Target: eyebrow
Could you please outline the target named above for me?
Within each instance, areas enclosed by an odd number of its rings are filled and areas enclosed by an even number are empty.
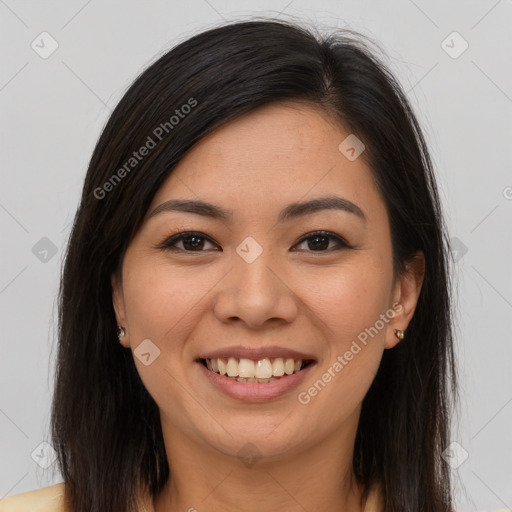
[[[367,220],[365,215],[361,209],[357,205],[346,199],[336,196],[329,196],[327,197],[322,197],[303,202],[292,203],[285,207],[278,215],[278,223],[282,223],[290,220],[324,210],[330,210],[334,209],[344,211],[355,215],[365,222]],[[198,200],[177,199],[173,199],[165,202],[156,207],[148,216],[148,220],[158,214],[163,212],[174,211],[179,211],[191,213],[224,221],[231,221],[233,217],[233,211],[221,207],[210,203]]]

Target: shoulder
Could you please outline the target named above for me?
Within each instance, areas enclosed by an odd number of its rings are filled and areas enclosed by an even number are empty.
[[[30,491],[25,492],[10,496],[0,500],[0,512],[64,512],[64,483],[60,483]]]
[[[382,512],[383,508],[382,489],[381,483],[376,482],[370,486],[367,497],[364,512]]]
[[[381,512],[384,510],[383,505],[383,498],[382,485],[379,483],[374,483],[370,488],[368,493],[365,507],[364,512]],[[510,512],[510,509],[493,509],[488,511],[482,511],[485,512]],[[0,507],[0,512],[3,512],[1,508]]]

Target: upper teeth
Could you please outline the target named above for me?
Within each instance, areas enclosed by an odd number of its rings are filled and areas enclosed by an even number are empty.
[[[229,357],[227,360],[222,358],[206,359],[207,368],[215,372],[232,377],[267,379],[273,377],[279,377],[285,374],[290,375],[300,370],[303,362],[302,359],[284,358],[276,358],[272,360],[267,358],[254,361],[250,359]]]

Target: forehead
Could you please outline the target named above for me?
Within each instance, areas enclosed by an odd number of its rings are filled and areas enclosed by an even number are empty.
[[[336,193],[366,209],[384,208],[384,203],[374,183],[372,172],[362,157],[351,161],[340,151],[339,146],[350,134],[343,127],[317,108],[301,103],[287,102],[264,106],[222,126],[199,141],[174,169],[155,196],[152,207],[171,198],[196,198],[225,205],[235,210],[239,208],[266,209],[272,206]]]

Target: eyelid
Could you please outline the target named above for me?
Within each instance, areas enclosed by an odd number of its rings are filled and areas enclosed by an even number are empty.
[[[171,250],[176,248],[173,244],[178,242],[185,238],[190,238],[195,237],[202,238],[208,241],[213,244],[220,245],[207,235],[203,233],[198,231],[185,230],[181,230],[168,237],[167,237],[160,243],[155,247],[163,250]],[[200,253],[206,251],[185,251],[181,249],[176,250],[187,253],[193,253],[195,252]]]
[[[183,230],[175,233],[156,246],[156,248],[164,250],[171,250],[177,248],[172,244],[174,244],[186,238],[198,237],[206,240],[213,244],[220,245],[210,237],[202,232],[195,231]],[[298,241],[294,243],[293,247],[302,243],[316,236],[322,236],[336,240],[339,247],[350,249],[353,248],[343,237],[334,233],[324,230],[317,230],[304,234]],[[181,249],[177,249],[178,251],[186,253],[196,253],[207,252],[205,251],[186,251]],[[327,250],[325,251],[304,251],[306,252],[323,254],[321,253],[329,253],[333,250]]]
[[[341,236],[331,232],[324,230],[318,230],[305,234],[295,245],[296,245],[316,236],[323,236],[328,238],[332,238],[338,241],[340,245],[346,246],[347,247],[351,247],[349,243]],[[327,252],[325,251],[319,251],[322,252]],[[315,251],[310,251],[313,252]]]

